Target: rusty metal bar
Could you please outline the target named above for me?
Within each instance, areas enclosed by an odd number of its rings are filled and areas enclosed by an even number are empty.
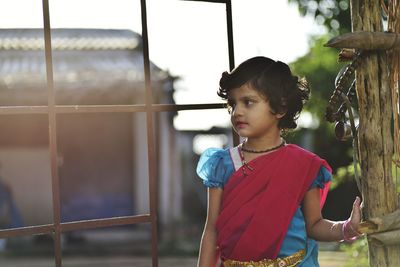
[[[228,1],[230,0],[180,0],[182,1],[186,1],[190,2],[188,1],[197,2],[203,2],[218,3],[224,3],[224,4]]]
[[[78,105],[64,106],[60,105],[56,106],[56,113],[96,113],[127,112],[131,113],[136,112],[145,112],[149,110],[153,112],[177,111],[182,110],[212,109],[224,108],[227,106],[223,103],[213,103],[209,104],[183,104],[179,105],[173,104],[166,104],[132,105]]]
[[[235,66],[234,53],[234,45],[233,32],[232,5],[231,0],[227,0],[226,5],[226,10],[227,26],[228,44],[229,62],[229,66],[230,70],[233,70]],[[240,138],[233,128],[232,129],[233,145],[236,146],[240,143]]]
[[[144,223],[151,223],[151,218],[149,214],[141,214],[143,215],[125,216],[117,217],[100,219],[86,220],[60,223],[60,232],[65,232],[77,230],[92,229],[109,227],[135,224]],[[44,234],[53,234],[55,228],[54,224],[47,224],[45,225],[32,226],[15,228],[5,229],[0,230],[0,238],[7,238],[19,236],[33,235]]]
[[[194,110],[213,109],[217,109],[226,108],[226,104],[224,103],[213,103],[211,104],[183,104],[179,105],[171,104],[156,104],[152,106],[152,110],[155,112],[175,111]]]
[[[231,71],[235,66],[234,53],[234,45],[233,32],[232,7],[231,0],[227,0],[226,4],[226,8],[227,28],[228,45],[229,61],[229,67]]]
[[[131,113],[136,112],[142,112],[146,111],[146,109],[145,105],[70,105],[59,105],[57,106],[56,107],[56,113],[111,113],[120,113],[127,112]]]
[[[80,113],[124,113],[145,112],[148,108],[144,105],[55,105],[55,111],[57,114]],[[152,112],[178,111],[187,110],[213,109],[217,109],[226,108],[226,105],[223,103],[212,103],[208,104],[183,104],[179,105],[173,104],[155,104],[151,105]],[[48,114],[49,111],[48,106],[0,106],[0,115],[36,114]]]
[[[54,226],[53,224],[50,224],[46,225],[35,226],[23,227],[9,229],[6,229],[0,230],[0,238],[9,238],[19,236],[33,235],[40,234],[52,234],[53,232]]]
[[[7,115],[26,114],[48,114],[48,106],[1,106],[0,109],[0,115]]]
[[[61,236],[60,225],[61,221],[60,208],[59,175],[58,176],[57,154],[56,124],[55,99],[54,89],[53,68],[52,56],[51,37],[50,15],[49,10],[49,4],[48,0],[43,0],[44,39],[45,43],[46,73],[47,77],[48,99],[49,134],[49,142],[51,165],[52,189],[53,210],[54,236],[55,261],[56,267],[62,267]]]
[[[143,223],[147,223],[151,222],[151,217],[147,214],[144,215],[128,216],[101,219],[97,219],[71,222],[61,223],[61,231],[64,232],[78,230],[91,229],[125,225]]]
[[[155,147],[154,136],[153,113],[152,108],[153,98],[151,85],[150,72],[149,46],[148,41],[147,16],[146,0],[141,0],[141,12],[142,30],[143,52],[144,69],[145,77],[146,101],[147,135],[148,145],[149,189],[150,212],[151,222],[151,233],[152,267],[158,267],[158,239],[157,218],[158,210],[157,199],[158,189],[157,180],[156,176],[157,172],[156,166]]]

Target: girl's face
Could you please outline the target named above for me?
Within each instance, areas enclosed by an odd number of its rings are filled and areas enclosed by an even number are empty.
[[[231,108],[231,122],[238,135],[242,137],[255,138],[272,137],[280,134],[278,123],[283,114],[273,114],[270,106],[265,96],[264,96],[254,89],[247,83],[240,87],[231,90],[228,94],[228,103]]]

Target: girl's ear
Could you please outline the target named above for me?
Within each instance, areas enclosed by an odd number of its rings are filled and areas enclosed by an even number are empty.
[[[280,119],[284,116],[286,115],[287,111],[287,102],[286,98],[281,97],[283,98],[281,98],[281,103],[282,109],[281,111],[276,113],[276,117],[279,119]]]
[[[276,113],[275,116],[279,119],[280,119],[285,116],[286,112],[282,112],[284,113]]]

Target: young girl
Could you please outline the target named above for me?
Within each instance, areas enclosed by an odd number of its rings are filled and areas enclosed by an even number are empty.
[[[243,62],[230,73],[224,72],[221,77],[218,95],[227,100],[233,127],[237,133],[244,141],[236,147],[229,149],[208,148],[202,155],[197,166],[197,173],[208,188],[208,212],[200,247],[198,267],[215,267],[220,260],[222,266],[299,266],[308,267],[319,266],[317,256],[318,250],[316,241],[327,241],[352,240],[359,235],[358,230],[361,214],[359,197],[355,200],[350,218],[346,221],[334,222],[322,218],[321,209],[324,203],[331,179],[331,169],[325,161],[314,154],[293,144],[287,144],[282,137],[282,131],[295,128],[297,119],[310,92],[306,82],[293,76],[287,64],[264,57],[254,57]]]

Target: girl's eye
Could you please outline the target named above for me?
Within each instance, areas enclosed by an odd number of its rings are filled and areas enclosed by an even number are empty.
[[[244,99],[244,104],[247,106],[249,106],[253,104],[254,102],[252,100],[246,99],[245,101]]]

